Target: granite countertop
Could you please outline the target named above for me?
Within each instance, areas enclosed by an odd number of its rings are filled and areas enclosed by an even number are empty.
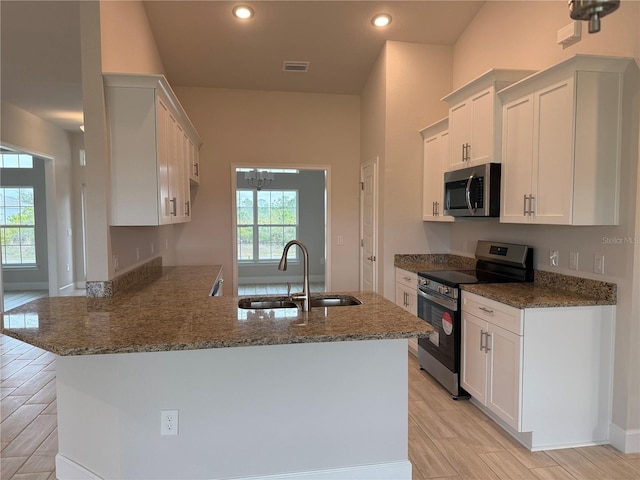
[[[145,285],[130,289],[108,298],[54,297],[36,300],[3,314],[3,328],[2,333],[60,355],[76,355],[164,351],[301,343],[408,338],[424,336],[433,329],[429,325],[378,294],[371,292],[339,292],[357,297],[363,304],[354,306],[314,307],[307,314],[295,308],[267,310],[244,310],[237,307],[239,297],[208,297],[221,266],[199,266],[195,267],[164,267],[162,277]]]
[[[613,305],[617,304],[617,284],[609,283],[545,271],[535,270],[533,283],[512,283],[461,285],[462,289],[505,304],[521,309],[530,308],[573,307],[582,306]]]
[[[415,273],[422,271],[445,270],[475,269],[476,263],[476,259],[462,256],[446,254],[396,254],[394,257],[394,266],[407,271]]]
[[[608,305],[615,305],[617,301],[617,288],[616,284],[609,283],[545,271],[535,270],[533,283],[468,284],[460,286],[462,289],[517,308],[539,308]],[[395,254],[393,266],[416,273],[422,271],[475,269],[475,259],[449,254]]]

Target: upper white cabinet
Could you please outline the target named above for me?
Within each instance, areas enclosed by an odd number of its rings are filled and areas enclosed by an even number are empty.
[[[526,77],[535,72],[528,70],[516,70],[492,69],[474,80],[443,98],[449,105],[449,129],[450,147],[448,168],[449,171],[490,162],[500,163],[501,111],[501,106],[496,94],[498,90]]]
[[[109,131],[111,156],[111,226],[150,226],[191,221],[190,185],[199,181],[199,150],[202,143],[199,136],[164,77],[160,75],[104,74],[107,119]]]
[[[449,144],[448,119],[446,118],[436,123],[429,126],[420,131],[423,138],[424,145],[423,150],[423,220],[428,221],[453,221],[454,217],[442,215],[444,207],[443,203],[444,193],[444,173],[447,169],[449,158]]]
[[[503,89],[498,95],[503,101],[502,172],[501,222],[576,225],[613,225],[618,223],[619,209],[621,115],[623,75],[630,59],[577,55],[570,59]]]

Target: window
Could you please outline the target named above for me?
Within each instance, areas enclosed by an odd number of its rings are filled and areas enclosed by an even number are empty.
[[[285,244],[289,241],[297,238],[298,220],[298,190],[268,190],[238,189],[236,202],[237,216],[237,223],[238,261],[243,262],[255,262],[280,260]],[[288,259],[297,259],[297,249],[289,249]]]
[[[31,155],[24,154],[10,153],[2,153],[0,156],[0,168],[33,168],[33,159]]]
[[[34,189],[30,187],[8,187],[0,189],[0,245],[2,249],[2,259],[3,265],[36,265],[35,239]]]

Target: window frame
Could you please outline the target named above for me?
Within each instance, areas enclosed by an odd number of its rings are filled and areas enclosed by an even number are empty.
[[[2,205],[0,205],[0,209],[15,208],[19,209],[21,220],[19,224],[0,223],[0,232],[10,228],[16,228],[19,230],[31,230],[33,240],[33,244],[22,245],[22,242],[18,245],[21,261],[16,263],[6,263],[7,256],[5,254],[7,246],[0,243],[0,248],[2,248],[2,263],[1,265],[3,269],[32,269],[38,267],[38,259],[36,233],[37,227],[36,223],[35,202],[35,196],[36,192],[33,186],[18,185],[20,186],[1,186],[0,189],[3,191],[2,200]],[[21,200],[22,196],[18,193],[18,205],[7,207],[5,203],[6,196],[3,192],[9,189],[26,190],[31,190],[32,204],[22,205]],[[33,211],[33,223],[22,223],[22,208],[31,208]],[[33,261],[27,262],[23,261],[23,247],[33,247]],[[19,237],[23,237],[20,233]]]
[[[275,258],[260,258],[260,227],[291,228],[295,228],[295,233],[294,238],[297,238],[300,222],[300,194],[299,189],[292,188],[272,189],[266,189],[258,190],[250,188],[236,188],[236,259],[239,265],[277,264],[280,259],[280,255]],[[260,192],[294,193],[296,202],[296,217],[295,224],[273,223],[260,223],[258,211],[259,207],[258,197]],[[252,192],[253,206],[252,218],[254,223],[240,223],[238,217],[238,211],[239,207],[238,202],[239,195],[244,192]],[[252,253],[253,259],[243,259],[239,257],[240,235],[240,228],[252,228],[253,246]],[[288,255],[288,260],[294,263],[298,261],[298,253],[297,249],[290,249]]]

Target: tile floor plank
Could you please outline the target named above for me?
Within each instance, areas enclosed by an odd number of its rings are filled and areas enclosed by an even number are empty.
[[[483,460],[470,448],[466,446],[464,439],[458,438],[445,438],[443,439],[432,439],[432,442],[448,461],[458,472],[461,477],[466,479],[489,480],[499,480],[499,478]]]
[[[46,473],[47,475],[54,471],[55,467],[55,457],[50,455],[39,455],[35,454],[30,456],[24,464],[20,468],[17,473],[20,474]]]
[[[35,420],[38,416],[46,407],[46,405],[36,404],[32,405],[23,405],[2,421],[0,428],[2,432],[2,442],[10,442],[22,432],[31,422]]]
[[[55,415],[40,415],[35,419],[8,444],[2,452],[3,455],[11,456],[24,455],[32,455],[36,450],[47,438],[56,427],[57,419]]]
[[[543,480],[575,480],[575,477],[568,473],[563,467],[556,465],[557,466],[533,468],[531,471],[538,479]]]
[[[13,413],[29,399],[32,395],[14,395],[12,394],[3,399],[0,403],[0,421],[5,419]]]
[[[526,467],[507,451],[497,451],[499,452],[482,453],[478,455],[489,467],[494,472],[498,475],[498,477],[504,480],[520,479],[525,480],[537,480],[537,477]]]
[[[29,404],[46,404],[47,406],[53,402],[56,398],[56,385],[55,378],[51,380],[41,389],[26,402]]]
[[[10,479],[19,469],[26,461],[28,458],[27,456],[15,457],[7,457],[3,454],[0,458],[0,470],[1,478],[4,480],[5,478]]]
[[[447,476],[446,477],[457,475],[457,471],[435,446],[431,440],[422,429],[412,420],[409,421],[409,454],[413,465],[420,473],[421,478],[428,479]]]
[[[55,378],[55,372],[40,369],[38,372],[33,375],[18,387],[16,389],[11,395],[35,395],[52,380]]]
[[[569,473],[579,480],[592,480],[597,479],[602,480],[609,478],[603,470],[583,456],[574,449],[564,449],[548,451],[547,454]]]

